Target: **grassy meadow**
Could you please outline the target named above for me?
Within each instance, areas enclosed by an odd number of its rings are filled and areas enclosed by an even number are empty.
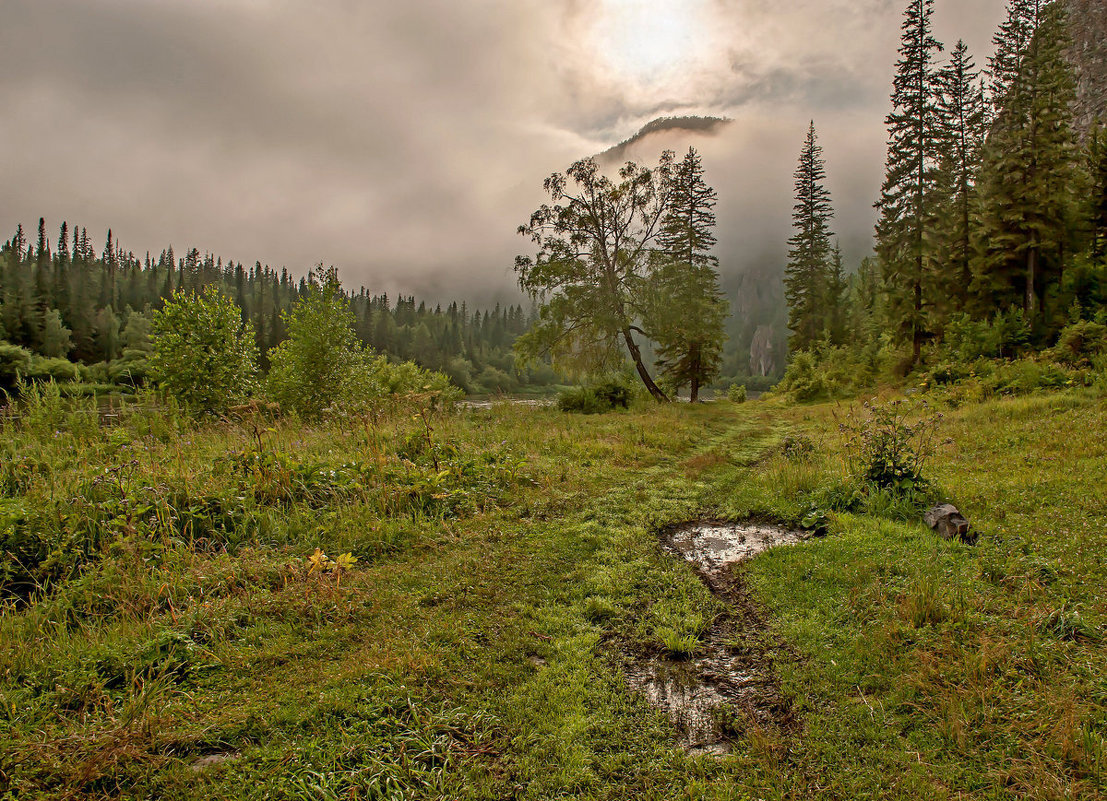
[[[446,413],[403,406],[317,427],[263,415],[198,425],[165,408],[134,406],[105,426],[91,409],[38,393],[23,418],[4,421],[0,447],[0,537],[6,598],[0,619],[0,799],[74,798],[411,799],[1107,799],[1107,559],[1107,402],[1089,389],[967,404],[944,413],[938,450],[924,468],[935,496],[956,502],[980,536],[976,546],[942,541],[920,524],[917,504],[857,494],[838,427],[846,405],[789,406],[779,401],[650,407],[592,417],[504,404]],[[736,570],[753,603],[733,648],[755,648],[770,665],[788,709],[777,726],[735,709],[732,753],[722,758],[685,754],[668,718],[628,688],[619,665],[627,653],[657,653],[674,631],[690,637],[727,610],[690,569],[660,549],[659,531],[696,519],[768,521],[825,528],[825,536],[768,552]]]

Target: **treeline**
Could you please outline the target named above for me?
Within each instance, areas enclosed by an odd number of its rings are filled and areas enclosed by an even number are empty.
[[[830,355],[840,361],[866,350],[873,365],[880,350],[900,349],[896,369],[902,374],[956,358],[1000,358],[1040,352],[1055,345],[1065,330],[1082,325],[1097,342],[1107,318],[1107,135],[1098,127],[1077,131],[1073,114],[1077,83],[1067,54],[1071,43],[1063,1],[1011,0],[986,70],[979,69],[962,41],[942,60],[943,45],[932,35],[933,0],[909,0],[892,94],[886,175],[878,202],[875,253],[846,279],[832,230],[833,206],[825,185],[825,163],[812,123],[796,173],[795,229],[786,276],[791,351]]]
[[[284,316],[309,290],[306,280],[258,263],[250,266],[191,249],[179,258],[171,246],[156,257],[125,251],[109,231],[102,251],[94,249],[86,229],[62,224],[56,240],[50,241],[44,220],[40,218],[36,240],[31,243],[21,225],[0,250],[0,339],[43,357],[100,366],[94,373],[95,380],[142,379],[141,367],[124,358],[126,350],[145,350],[152,312],[161,308],[178,289],[196,294],[213,285],[232,299],[253,331],[264,368],[267,353],[287,337]],[[461,388],[470,392],[503,392],[553,384],[558,376],[545,363],[517,371],[512,350],[515,339],[530,326],[530,315],[520,306],[497,306],[490,310],[470,310],[465,303],[430,307],[412,297],[375,295],[363,288],[347,295],[360,341],[398,362],[412,360],[429,369],[444,371]]]

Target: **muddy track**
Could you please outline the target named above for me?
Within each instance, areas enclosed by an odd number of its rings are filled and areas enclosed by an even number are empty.
[[[780,645],[770,641],[766,619],[751,597],[742,578],[740,564],[771,548],[801,543],[808,535],[775,527],[751,524],[696,522],[669,528],[660,533],[662,548],[673,557],[689,562],[711,593],[724,602],[727,609],[701,637],[700,649],[686,660],[658,653],[637,653],[624,649],[623,668],[628,685],[668,715],[679,732],[684,748],[693,753],[726,754],[732,741],[753,727],[786,732],[799,727],[788,700],[782,694],[772,661]]]

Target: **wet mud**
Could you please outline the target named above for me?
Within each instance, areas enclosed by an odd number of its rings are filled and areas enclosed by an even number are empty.
[[[768,639],[765,619],[752,600],[736,567],[770,548],[797,545],[808,537],[804,533],[766,525],[701,522],[675,527],[662,534],[662,545],[673,557],[689,562],[713,594],[725,602],[729,611],[714,621],[695,654],[683,660],[664,654],[625,654],[623,669],[628,685],[659,709],[667,713],[679,733],[683,747],[693,754],[723,755],[729,752],[731,741],[753,726],[787,731],[796,725],[788,703],[782,696],[772,663],[777,646]]]

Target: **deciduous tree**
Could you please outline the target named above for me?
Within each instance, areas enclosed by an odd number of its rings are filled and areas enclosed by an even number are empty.
[[[667,203],[673,156],[668,151],[653,171],[629,162],[619,172],[617,182],[603,175],[593,158],[574,163],[565,174],[554,174],[543,184],[553,203],[542,205],[518,231],[537,245],[537,256],[518,256],[515,267],[521,288],[543,304],[534,327],[518,341],[518,352],[528,358],[550,353],[557,363],[585,372],[614,368],[628,355],[647,390],[660,402],[668,399],[648,371],[636,335],[646,335],[641,324],[650,254],[655,249]]]

